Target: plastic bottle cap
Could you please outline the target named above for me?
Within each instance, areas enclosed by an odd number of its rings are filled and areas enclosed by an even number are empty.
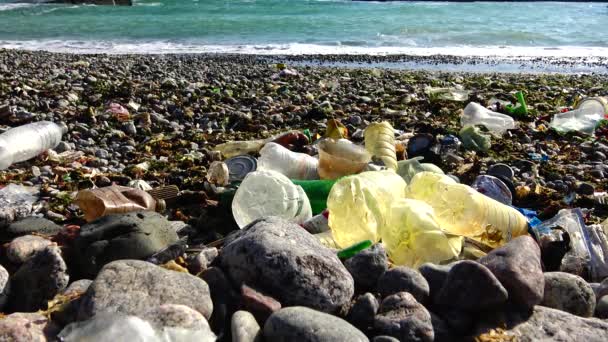
[[[257,160],[251,156],[243,155],[241,156],[234,157],[225,161],[225,163],[228,167],[229,171],[229,182],[242,181],[248,173],[255,171],[257,168]]]

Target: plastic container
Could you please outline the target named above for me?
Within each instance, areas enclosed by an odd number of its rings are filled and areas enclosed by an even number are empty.
[[[14,163],[25,161],[34,158],[49,149],[56,147],[62,139],[62,136],[65,132],[63,128],[52,122],[46,121],[42,121],[13,128],[4,133],[0,134],[0,170],[6,169]]]
[[[469,237],[484,243],[492,247],[497,247],[506,243],[515,237],[527,234],[528,223],[525,217],[515,209],[490,198],[463,184],[459,184],[453,179],[448,176],[427,172],[423,172],[415,175],[406,190],[406,197],[423,201],[428,204],[434,209],[436,220],[440,227],[449,233]]]
[[[363,147],[356,145],[345,139],[325,139],[319,143],[319,158],[318,173],[321,179],[336,179],[361,172],[371,160],[371,156]]]
[[[336,181],[337,180],[292,180],[293,183],[302,187],[308,198],[310,202],[313,215],[321,213],[327,208],[327,199],[332,188]]]
[[[578,131],[588,134],[593,134],[596,126],[603,119],[607,117],[608,113],[608,99],[601,97],[596,97],[583,100],[576,109],[568,112],[555,114],[551,120],[550,127],[559,132]]]
[[[277,216],[301,224],[312,217],[312,213],[310,203],[302,187],[295,185],[285,176],[278,172],[270,170],[258,170],[247,175],[236,192],[232,201],[232,212],[235,220],[239,227],[243,228],[250,223],[257,219],[269,216]]]
[[[470,102],[465,108],[461,120],[461,126],[476,125],[481,125],[486,127],[490,132],[501,135],[509,129],[515,129],[515,123],[513,119],[507,115],[495,112],[492,111],[475,102]]]
[[[270,142],[265,145],[261,150],[258,160],[258,170],[271,170],[279,172],[287,177],[291,179],[305,180],[318,179],[317,169],[320,162],[315,158],[306,154],[293,152],[279,144]]]
[[[397,162],[395,146],[394,130],[389,122],[384,121],[380,123],[371,123],[365,130],[365,148],[371,155],[381,160],[387,168],[394,171],[397,170]]]
[[[383,171],[370,171],[340,179],[332,188],[327,201],[329,212],[329,225],[336,244],[341,248],[345,248],[365,240],[370,240],[375,243],[380,240],[381,232],[385,225],[386,216],[393,202],[404,196],[406,184],[402,177],[392,171],[387,170]]]
[[[142,190],[126,187],[113,185],[108,187],[82,190],[76,196],[75,202],[84,213],[85,219],[90,222],[100,217],[112,214],[124,213],[143,210],[152,211],[163,211],[166,207],[164,200],[157,200],[150,194]]]
[[[382,230],[382,240],[391,259],[395,264],[416,268],[426,262],[438,263],[458,257],[462,248],[463,238],[458,236],[446,235],[437,222],[433,208],[424,202],[412,199],[399,199],[393,203],[388,215],[386,228]]]

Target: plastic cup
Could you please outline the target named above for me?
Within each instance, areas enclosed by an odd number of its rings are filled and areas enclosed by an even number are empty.
[[[318,172],[321,179],[337,179],[341,177],[358,173],[362,171],[371,160],[371,156],[363,147],[356,145],[349,141],[344,139],[335,140],[333,139],[327,139],[319,142],[319,161]]]

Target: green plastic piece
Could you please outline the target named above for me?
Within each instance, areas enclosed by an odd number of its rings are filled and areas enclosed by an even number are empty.
[[[319,214],[324,211],[327,207],[327,199],[331,190],[331,189],[337,180],[292,180],[293,183],[302,187],[308,198],[310,202],[313,215]]]
[[[363,250],[368,248],[372,246],[373,242],[370,240],[365,240],[363,241],[355,244],[349,247],[343,249],[338,252],[337,255],[340,259],[347,259],[352,257],[357,254]]]
[[[305,129],[304,131],[303,129],[303,134],[308,138],[309,142],[312,142],[312,137],[309,129]]]
[[[524,117],[528,115],[528,111],[526,102],[522,91],[518,91],[515,95],[518,101],[519,105],[520,106],[516,106],[508,105],[505,107],[508,112],[512,115],[520,117]]]

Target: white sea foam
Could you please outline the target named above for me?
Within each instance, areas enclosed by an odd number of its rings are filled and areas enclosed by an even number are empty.
[[[30,7],[37,6],[37,4],[35,3],[0,3],[0,12],[3,11],[8,11],[17,9]]]
[[[333,54],[356,55],[395,55],[400,54],[418,56],[449,55],[467,57],[492,57],[530,59],[541,57],[576,58],[585,58],[589,63],[600,57],[608,57],[608,47],[561,46],[557,47],[486,46],[418,47],[376,47],[332,45],[300,44],[296,43],[290,44],[229,45],[208,45],[192,43],[179,43],[164,41],[136,42],[56,40],[29,40],[25,41],[0,41],[0,48],[70,53],[142,54],[221,53],[270,55],[324,55]]]

